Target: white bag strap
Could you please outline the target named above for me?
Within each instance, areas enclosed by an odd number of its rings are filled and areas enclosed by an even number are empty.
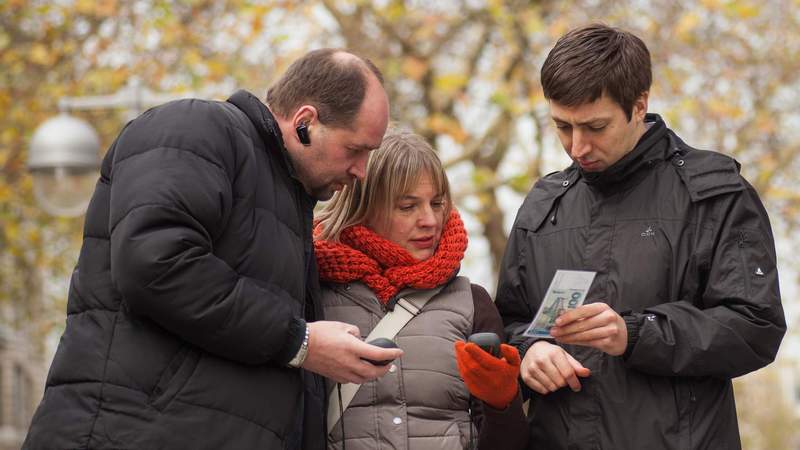
[[[401,298],[397,301],[393,310],[387,313],[368,335],[365,341],[370,341],[377,338],[393,339],[405,325],[419,313],[428,301],[441,291],[443,285],[433,289],[415,293],[407,298]],[[341,413],[345,411],[361,386],[360,384],[348,383],[340,385],[342,405],[339,408],[339,398],[336,388],[331,392],[328,405],[327,423],[328,433],[332,431],[341,418]]]

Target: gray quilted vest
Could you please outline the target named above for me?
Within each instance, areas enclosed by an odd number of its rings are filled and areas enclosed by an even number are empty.
[[[393,340],[405,351],[403,357],[393,362],[389,373],[380,379],[363,384],[343,415],[343,423],[337,423],[328,438],[328,449],[342,449],[342,424],[348,450],[369,450],[380,448],[415,450],[462,450],[468,447],[470,438],[469,393],[458,372],[454,351],[454,341],[466,339],[473,329],[474,306],[469,279],[457,276],[426,304],[419,315],[412,319]],[[342,321],[356,325],[365,338],[386,313],[373,292],[360,281],[348,284],[323,284],[323,303],[326,320]],[[415,291],[406,288],[397,295],[401,297]],[[328,381],[327,392],[331,392],[336,385]],[[477,443],[477,432],[473,429],[474,438]]]

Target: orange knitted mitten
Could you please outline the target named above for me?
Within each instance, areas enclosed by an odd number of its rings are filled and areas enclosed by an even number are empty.
[[[485,402],[496,409],[505,409],[516,397],[518,389],[518,379],[521,361],[517,349],[505,344],[501,344],[500,351],[502,358],[495,358],[475,344],[456,341],[455,346],[456,359],[459,371],[468,389],[473,396]]]

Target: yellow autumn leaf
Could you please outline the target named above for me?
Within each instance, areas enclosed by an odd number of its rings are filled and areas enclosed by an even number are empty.
[[[575,26],[567,18],[563,17],[558,17],[553,20],[548,28],[547,32],[549,37],[553,40],[558,39],[562,35]]]
[[[46,46],[40,43],[37,43],[32,46],[30,51],[29,56],[30,61],[36,64],[43,66],[47,66],[52,65],[52,56]]]
[[[545,26],[543,18],[538,14],[531,12],[526,12],[523,17],[523,21],[525,32],[529,34],[536,34],[541,33],[545,30]]]
[[[515,192],[520,193],[527,193],[530,189],[533,181],[530,176],[526,173],[522,173],[514,176],[508,180],[507,186],[514,190]]]
[[[67,54],[73,54],[76,50],[77,45],[76,44],[73,40],[69,40],[64,43],[62,49],[62,53]]]
[[[19,237],[19,224],[16,222],[8,222],[4,229],[5,235],[9,241],[16,241]]]
[[[486,167],[476,167],[472,174],[472,179],[476,186],[483,186],[491,182],[495,177],[494,173]]]
[[[200,54],[196,49],[188,49],[184,55],[184,60],[188,65],[193,66],[198,65],[203,63],[203,59]]]
[[[0,204],[6,203],[12,200],[12,191],[9,186],[4,184],[0,184]]]
[[[405,75],[414,80],[418,81],[422,79],[428,69],[428,65],[423,61],[418,58],[412,57],[414,56],[410,56],[403,59],[402,66],[402,71]]]
[[[677,24],[675,30],[675,35],[680,39],[686,42],[691,41],[691,34],[698,25],[700,21],[700,16],[695,12],[688,12],[682,15]]]
[[[81,15],[92,15],[95,11],[95,0],[77,0],[74,5],[75,12]]]
[[[543,91],[541,88],[537,88],[539,89],[532,89],[528,99],[530,104],[534,105],[546,101]]]
[[[723,99],[715,98],[708,102],[707,106],[709,113],[722,117],[733,118],[738,118],[742,116],[743,110],[738,105],[729,103]]]
[[[756,117],[755,124],[755,128],[761,133],[771,133],[775,131],[777,127],[774,119],[767,115],[762,113],[758,113]]]
[[[504,109],[509,110],[512,108],[512,99],[510,95],[506,92],[502,90],[497,90],[490,98],[492,103],[494,103]]]
[[[262,18],[272,10],[273,6],[264,4],[248,4],[242,8],[243,13],[249,16],[254,17],[260,17]]]
[[[8,144],[12,142],[19,134],[17,129],[12,128],[8,128],[3,130],[0,134],[0,143],[4,144]]]
[[[795,200],[800,199],[800,193],[793,190],[777,186],[771,186],[767,189],[766,196],[772,199],[789,200]]]
[[[447,92],[452,92],[458,90],[469,82],[468,78],[463,74],[444,74],[446,75],[437,76],[434,80],[434,87],[439,90]]]
[[[711,10],[715,10],[720,8],[722,4],[720,0],[701,0],[700,4],[707,9]]]
[[[26,237],[27,240],[30,245],[39,246],[41,243],[41,232],[39,228],[33,228],[27,230]]]
[[[180,38],[182,34],[181,30],[174,26],[168,26],[160,30],[160,46],[167,48],[180,44]]]
[[[680,114],[688,114],[693,115],[697,113],[698,109],[698,103],[696,99],[689,97],[685,97],[679,102],[678,107]]]
[[[12,98],[9,91],[4,89],[0,89],[0,107],[4,110],[8,108],[12,101]]]
[[[103,17],[110,17],[114,16],[117,12],[118,6],[116,0],[100,0],[96,2],[94,13],[98,16]]]
[[[746,2],[736,1],[729,4],[727,8],[730,14],[736,18],[743,19],[748,19],[756,17],[760,14],[760,9],[758,5]]]
[[[461,143],[465,142],[468,138],[467,134],[464,130],[459,122],[451,117],[439,114],[435,114],[428,119],[428,127],[433,131],[440,134],[446,134],[453,138],[456,142]]]
[[[391,21],[402,19],[407,13],[407,11],[404,2],[391,2],[384,10],[384,16]]]
[[[209,71],[209,76],[214,79],[220,79],[228,73],[230,69],[227,64],[221,61],[215,60],[207,61],[206,65]]]

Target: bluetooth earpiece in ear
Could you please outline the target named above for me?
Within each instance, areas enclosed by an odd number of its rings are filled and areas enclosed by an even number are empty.
[[[304,122],[296,127],[296,131],[299,141],[305,146],[310,146],[311,142],[310,137],[308,131],[308,124]]]

